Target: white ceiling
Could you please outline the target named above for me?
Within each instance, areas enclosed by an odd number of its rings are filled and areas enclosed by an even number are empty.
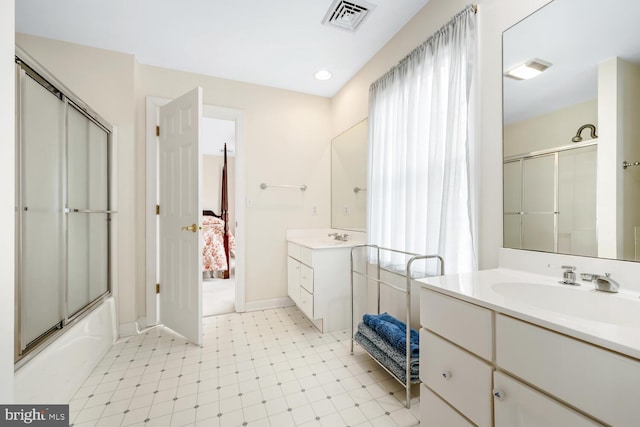
[[[321,23],[333,0],[189,0],[185,1],[165,0],[18,0],[16,4],[16,31],[135,55],[140,63],[331,97],[430,0],[366,0],[376,6],[355,33],[325,26]],[[333,72],[333,78],[327,81],[317,81],[313,74],[322,68]]]

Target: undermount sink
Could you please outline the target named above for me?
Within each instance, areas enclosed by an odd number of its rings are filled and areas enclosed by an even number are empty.
[[[611,294],[597,291],[587,288],[585,284],[580,288],[569,287],[565,285],[552,285],[533,283],[506,282],[490,285],[493,291],[503,296],[508,302],[523,305],[531,306],[559,314],[590,321],[640,328],[640,300],[634,300],[626,298],[619,294]]]

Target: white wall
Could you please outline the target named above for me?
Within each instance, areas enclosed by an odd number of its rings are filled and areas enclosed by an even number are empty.
[[[0,2],[0,141],[4,141],[0,145],[0,222],[2,229],[0,240],[0,404],[13,403],[14,353],[14,276],[15,190],[15,138],[14,134],[15,130],[14,118],[15,104],[14,33],[14,15],[15,5],[14,0]]]
[[[504,157],[573,144],[571,138],[575,135],[578,129],[584,124],[590,123],[598,126],[598,100],[594,99],[583,103],[507,125],[504,130]],[[590,139],[590,129],[585,129],[582,133],[584,142]]]
[[[330,101],[326,98],[206,76],[139,64],[137,68],[136,106],[139,123],[143,123],[145,96],[174,98],[198,85],[204,88],[204,104],[244,110],[244,136],[242,141],[245,158],[246,201],[237,201],[246,205],[246,224],[237,224],[245,229],[246,299],[248,303],[286,297],[286,228],[329,228],[330,219]],[[259,189],[262,182],[269,184],[304,184],[308,186],[305,192],[292,189]],[[139,124],[137,138],[144,141],[144,127]],[[138,157],[137,169],[144,169],[144,156]],[[318,215],[312,215],[313,206],[318,206]]]
[[[479,78],[480,146],[478,151],[481,156],[479,243],[480,249],[479,259],[481,268],[490,268],[498,265],[498,249],[502,247],[502,132],[502,32],[550,1],[548,0],[478,0],[479,44],[479,61],[478,66]],[[332,100],[332,136],[337,135],[367,117],[368,91],[370,84],[380,77],[413,49],[427,39],[453,16],[467,5],[467,0],[432,0],[379,52],[374,56]]]

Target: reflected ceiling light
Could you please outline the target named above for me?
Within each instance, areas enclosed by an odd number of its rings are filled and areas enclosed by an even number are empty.
[[[320,70],[315,73],[315,78],[322,81],[330,79],[332,76],[332,74],[327,70]]]
[[[505,72],[504,75],[507,77],[518,80],[523,80],[530,79],[537,76],[549,68],[552,64],[546,61],[536,58],[525,63],[517,66]]]

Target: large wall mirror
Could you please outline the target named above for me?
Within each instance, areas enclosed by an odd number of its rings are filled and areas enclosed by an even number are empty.
[[[504,179],[504,247],[635,261],[640,260],[640,26],[637,22],[640,12],[640,2],[636,0],[554,0],[503,33]],[[507,75],[523,64],[524,75]]]
[[[331,171],[332,188],[331,192],[332,202],[332,215],[331,220],[332,228],[359,231],[366,231],[366,191],[367,173],[366,175],[368,121],[365,119],[332,140]]]

